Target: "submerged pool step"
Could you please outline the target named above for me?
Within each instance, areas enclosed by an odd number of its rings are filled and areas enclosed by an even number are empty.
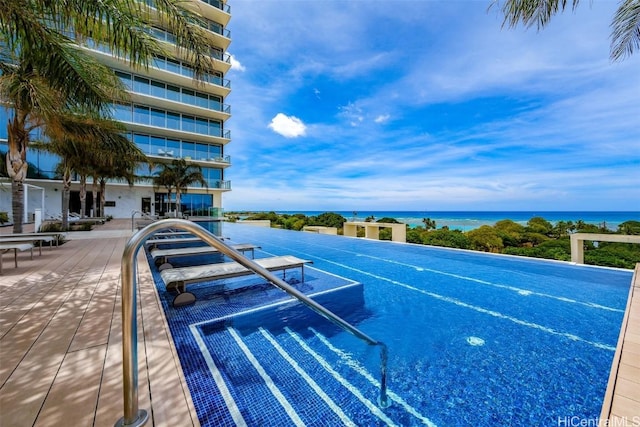
[[[276,425],[271,422],[275,420],[289,420],[287,413],[269,389],[263,378],[245,354],[232,330],[228,328],[222,328],[202,334],[197,328],[193,332],[197,339],[201,337],[201,351],[206,360],[211,375],[216,382],[218,391],[224,397],[224,405],[214,411],[219,412],[221,408],[226,407],[228,414],[216,413],[215,417],[226,420],[214,423],[209,425],[244,425],[250,426],[257,425],[265,426]],[[213,418],[213,414],[199,412],[199,417],[202,424],[208,425],[203,418],[209,419]],[[269,410],[265,411],[266,406]]]
[[[264,373],[265,382],[272,382],[270,391],[277,396],[280,405],[286,408],[290,420],[282,420],[281,425],[299,425],[303,426],[324,425],[346,425],[355,426],[331,397],[326,392],[322,383],[319,383],[306,371],[307,367],[294,355],[289,354],[282,346],[280,340],[265,329],[262,328],[248,335],[242,337],[242,345],[252,352],[248,357],[256,359],[252,362],[255,369]]]
[[[363,393],[370,394],[375,393],[378,397],[380,390],[380,374],[378,364],[377,347],[369,347],[369,351],[377,352],[374,357],[376,369],[367,369],[358,359],[336,347],[331,340],[312,327],[307,327],[308,331],[314,334],[304,340],[308,346],[322,353],[326,359],[339,374],[350,378],[353,384],[361,389]],[[426,415],[419,412],[416,408],[420,404],[413,405],[393,391],[393,379],[388,379],[387,386],[387,395],[390,406],[384,410],[385,414],[396,423],[403,426],[420,425],[435,427],[434,422]]]
[[[400,425],[387,415],[386,411],[378,407],[377,402],[378,392],[374,390],[364,390],[353,381],[357,379],[351,372],[343,375],[336,371],[334,366],[327,358],[326,352],[315,351],[308,344],[309,337],[304,337],[286,327],[284,332],[278,335],[277,339],[284,350],[298,361],[323,388],[340,407],[355,425]]]
[[[389,395],[391,404],[390,408],[382,409],[376,404],[380,393],[378,372],[372,373],[332,344],[325,336],[311,327],[302,331],[295,331],[288,327],[269,330],[261,327],[252,331],[222,325],[218,328],[209,329],[204,336],[208,350],[204,350],[214,366],[212,374],[225,384],[217,384],[225,397],[229,421],[237,425],[279,426],[284,425],[311,426],[362,426],[385,426],[434,425],[427,419],[391,391]],[[218,352],[212,349],[225,349]]]

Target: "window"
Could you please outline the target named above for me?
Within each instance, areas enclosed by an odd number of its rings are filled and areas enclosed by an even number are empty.
[[[132,90],[132,79],[131,74],[125,73],[120,72],[116,71],[116,74],[120,79],[125,86],[130,90]]]
[[[167,154],[167,155],[173,157],[181,157],[180,146],[181,145],[180,140],[168,139],[166,140]]]
[[[155,152],[151,150],[150,145],[150,140],[149,135],[138,134],[134,134],[133,137],[133,142],[146,154],[155,154]]]
[[[179,87],[171,85],[167,85],[167,99],[178,102],[180,102],[181,98],[181,92]]]
[[[202,108],[208,108],[209,106],[209,97],[208,95],[203,93],[197,92],[196,95],[195,105]]]
[[[150,94],[150,83],[149,79],[144,78],[136,76],[134,77],[133,90],[133,91],[138,93],[145,94]]]
[[[165,84],[161,82],[153,81],[151,81],[151,95],[157,97],[161,98],[165,98],[166,94]]]
[[[185,157],[184,158],[188,157],[192,159],[196,159],[195,148],[195,143],[191,142],[187,142],[183,141],[182,144],[182,157]]]
[[[196,118],[196,127],[195,132],[199,133],[200,134],[207,135],[208,133],[208,128],[209,124],[207,119]]]
[[[202,160],[208,160],[209,156],[208,151],[209,146],[205,144],[197,143],[195,145],[195,158]]]
[[[195,132],[196,130],[196,121],[194,116],[183,115],[182,118],[182,130],[188,132]]]
[[[164,137],[150,136],[150,153],[156,155],[165,156],[167,155],[166,146],[166,141]]]
[[[213,136],[220,137],[222,136],[221,127],[221,123],[217,121],[211,120],[209,123],[209,135]]]
[[[131,106],[123,104],[114,104],[112,108],[113,108],[113,118],[117,120],[122,121],[131,122],[132,120]]]
[[[166,124],[168,129],[179,130],[180,130],[180,115],[176,113],[168,112],[167,113],[167,120]]]
[[[150,117],[149,108],[144,106],[139,105],[135,105],[134,108],[134,114],[133,118],[134,118],[133,122],[148,125],[150,124]]]
[[[222,111],[221,104],[221,98],[216,96],[211,96],[209,102],[209,109],[217,111]]]
[[[153,126],[162,127],[166,127],[166,114],[165,110],[151,109],[151,125]]]
[[[195,92],[192,90],[187,89],[183,89],[182,92],[182,102],[187,104],[194,105],[195,105]]]
[[[170,59],[166,59],[166,63],[167,65],[166,70],[177,74],[180,74],[181,66],[179,61],[172,60]]]

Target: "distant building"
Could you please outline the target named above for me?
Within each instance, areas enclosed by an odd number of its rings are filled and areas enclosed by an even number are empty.
[[[232,65],[227,50],[231,40],[227,26],[231,17],[229,4],[219,0],[189,0],[190,6],[206,19],[212,57],[216,66],[216,73],[205,77],[204,82],[194,80],[192,68],[177,57],[157,57],[147,71],[133,69],[100,46],[90,46],[94,55],[114,69],[131,92],[131,103],[114,105],[114,118],[122,122],[128,130],[127,134],[150,159],[159,164],[182,158],[201,167],[209,188],[198,185],[190,188],[181,197],[182,211],[193,214],[218,213],[222,210],[222,194],[231,190],[231,184],[225,177],[225,169],[231,165],[230,157],[225,154],[225,148],[232,138],[224,123],[231,117],[230,106],[224,102],[231,90],[230,83],[225,77]],[[30,148],[26,157],[31,166],[27,182],[26,220],[30,221],[36,208],[43,208],[43,218],[55,217],[61,214],[61,181],[55,179],[55,167],[59,160],[57,156]],[[134,210],[157,214],[163,214],[175,210],[175,193],[170,202],[167,198],[166,189],[153,187],[150,179],[138,182],[131,188],[125,183],[109,182],[106,189],[105,214],[122,218],[129,217]],[[6,211],[11,215],[11,200],[10,181],[0,178],[0,211]],[[0,108],[0,152],[4,153],[8,150],[7,137],[7,111]],[[79,183],[74,181],[71,188],[70,212],[80,212]],[[157,26],[153,31],[154,36],[167,43],[172,43],[173,35]],[[87,216],[92,205],[91,184],[88,184]],[[148,176],[154,174],[144,167],[138,174]]]

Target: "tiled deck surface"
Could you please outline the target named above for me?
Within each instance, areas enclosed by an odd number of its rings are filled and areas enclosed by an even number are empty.
[[[4,254],[5,269],[0,281],[0,427],[73,425],[88,426],[112,426],[123,414],[120,285],[119,279],[122,251],[131,233],[129,220],[114,220],[91,231],[69,233],[70,241],[58,248],[45,249],[39,257],[36,251],[31,261],[28,252],[19,254],[19,268],[14,268],[12,255]],[[139,265],[139,330],[139,406],[150,413],[150,426],[180,426],[199,425],[146,264],[142,261]],[[616,418],[616,426],[637,425],[640,421],[640,265],[634,277],[634,281],[603,409],[602,416]],[[10,233],[12,229],[4,227],[0,233]]]

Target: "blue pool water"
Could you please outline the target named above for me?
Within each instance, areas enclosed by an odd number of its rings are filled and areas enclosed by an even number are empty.
[[[632,272],[387,242],[225,224],[222,233],[236,243],[252,243],[262,247],[255,257],[289,254],[314,261],[313,268],[305,268],[305,283],[300,283],[300,272],[286,272],[288,281],[389,347],[388,384],[391,407],[378,409],[379,352],[297,304],[288,302],[285,294],[256,278],[229,280],[218,286],[198,285],[189,289],[199,297],[194,307],[170,308],[171,295],[165,291],[158,274],[154,273],[187,380],[202,425],[312,425],[317,426],[368,425],[558,425],[559,418],[593,420],[598,418],[632,276]]]

